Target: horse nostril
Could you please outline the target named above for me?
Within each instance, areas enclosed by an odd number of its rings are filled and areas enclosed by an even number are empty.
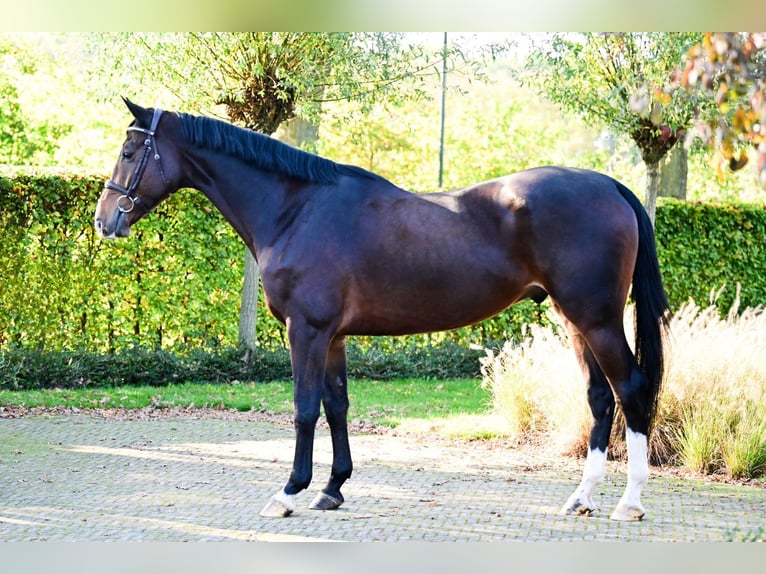
[[[104,226],[103,220],[100,218],[96,218],[94,223],[96,231],[100,234],[103,232]]]

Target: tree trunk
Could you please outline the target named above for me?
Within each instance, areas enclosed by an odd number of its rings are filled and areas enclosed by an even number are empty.
[[[256,330],[257,324],[257,304],[259,292],[259,271],[257,262],[249,250],[245,247],[244,274],[239,323],[239,341],[245,348],[245,355],[244,360],[249,362],[255,350],[257,342]],[[294,118],[282,126],[274,136],[280,140],[296,147],[307,144],[311,147],[315,145],[318,138],[318,127],[300,118]]]
[[[653,226],[655,221],[656,201],[660,185],[660,174],[659,161],[650,163],[646,162],[646,190],[645,207]]]
[[[249,362],[256,347],[257,305],[258,298],[259,272],[258,266],[256,261],[249,249],[245,248],[244,269],[244,277],[242,291],[239,324],[239,343],[245,347],[245,355],[244,360]]]
[[[316,146],[318,139],[318,126],[311,123],[299,117],[295,117],[281,126],[273,136],[283,142],[296,147],[300,147],[308,151],[315,152]]]
[[[661,170],[661,177],[659,197],[670,197],[685,200],[686,196],[688,165],[687,166],[688,153],[683,143],[677,143],[670,151],[662,165]]]

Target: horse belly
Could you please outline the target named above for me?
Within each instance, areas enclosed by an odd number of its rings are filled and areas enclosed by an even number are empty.
[[[358,283],[350,290],[343,325],[344,333],[360,335],[398,335],[448,330],[476,323],[495,315],[516,301],[525,286],[514,273],[509,272],[507,264],[490,267],[477,266],[465,260],[462,264],[455,262],[449,265],[436,267],[427,265],[376,265],[375,280]]]

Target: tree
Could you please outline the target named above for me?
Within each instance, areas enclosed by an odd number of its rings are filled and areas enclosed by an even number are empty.
[[[761,187],[766,190],[766,33],[706,33],[700,42],[691,47],[686,55],[684,68],[675,70],[669,83],[671,88],[680,85],[689,90],[701,89],[714,97],[717,114],[697,114],[694,129],[690,131],[689,138],[696,137],[714,145],[716,152],[714,160],[722,178],[725,167],[735,171],[748,164],[748,149],[755,148],[756,162],[756,171]]]
[[[675,145],[668,153],[660,169],[660,188],[658,192],[658,196],[665,197],[673,197],[677,199],[685,200],[686,196],[688,167],[688,154],[685,145]]]
[[[59,139],[70,130],[71,126],[57,123],[48,119],[43,120],[31,116],[22,101],[20,89],[28,83],[34,83],[34,78],[39,68],[51,64],[36,52],[32,43],[26,37],[14,36],[0,36],[0,164],[25,165],[49,165],[53,163]]]
[[[666,79],[682,56],[702,36],[688,33],[619,33],[611,34],[589,33],[585,34],[555,34],[535,38],[533,51],[526,64],[522,79],[536,87],[543,96],[579,115],[587,121],[605,124],[618,133],[629,135],[640,151],[647,170],[645,205],[653,221],[660,179],[660,161],[683,135],[697,110],[706,103],[706,97],[700,91],[668,86]]]
[[[179,34],[134,33],[100,36],[99,49],[108,54],[104,71],[110,76],[107,85],[120,89],[161,85],[186,106],[207,113],[217,113],[236,124],[271,135],[283,123],[297,116],[310,120],[317,120],[323,103],[341,100],[354,100],[367,107],[380,100],[395,102],[424,96],[423,81],[434,74],[433,70],[446,56],[453,64],[459,62],[457,50],[431,52],[420,45],[406,43],[402,34],[366,33],[189,33]],[[246,254],[246,279],[243,291],[240,338],[251,351],[255,347],[254,314],[257,291],[257,268],[251,255]],[[125,77],[131,81],[125,86]]]
[[[461,187],[542,164],[561,163],[577,158],[578,162],[590,164],[595,160],[596,148],[592,143],[598,134],[573,118],[564,116],[556,105],[544,99],[535,98],[532,90],[521,87],[511,76],[511,62],[499,62],[487,71],[487,82],[453,81],[448,98],[448,113],[446,117],[446,158],[443,185],[445,189]],[[320,152],[343,162],[359,165],[380,174],[406,189],[418,191],[433,191],[438,182],[439,108],[438,96],[429,101],[408,103],[393,110],[380,104],[368,113],[354,115],[351,121],[336,122],[324,121],[320,129]]]

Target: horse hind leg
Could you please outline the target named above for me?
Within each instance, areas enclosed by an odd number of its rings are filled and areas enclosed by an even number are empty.
[[[628,479],[626,489],[610,518],[614,520],[629,521],[642,520],[646,514],[640,499],[641,493],[648,483],[649,474],[648,463],[648,438],[647,434],[626,428],[626,438],[628,454]]]
[[[648,463],[648,434],[653,401],[648,380],[639,367],[625,339],[624,330],[620,322],[609,327],[596,327],[584,331],[583,335],[610,384],[619,402],[627,424],[626,437],[628,456],[628,477],[626,489],[610,518],[623,521],[640,520],[646,515],[640,499],[642,491],[648,483],[649,472]]]
[[[618,394],[626,421],[626,439],[628,458],[627,485],[621,498],[611,516],[613,520],[630,521],[643,519],[646,511],[641,503],[641,493],[648,483],[649,476],[648,457],[648,442],[651,406],[652,399],[644,399],[645,390],[648,385],[645,375],[634,362],[628,382],[619,389]]]
[[[593,420],[589,438],[589,446],[581,483],[568,499],[562,508],[562,513],[589,516],[598,509],[592,498],[594,488],[603,482],[605,475],[608,444],[613,422],[615,402],[614,396],[607,380],[584,339],[570,323],[569,330],[571,339],[579,362],[587,381],[587,397]]]

